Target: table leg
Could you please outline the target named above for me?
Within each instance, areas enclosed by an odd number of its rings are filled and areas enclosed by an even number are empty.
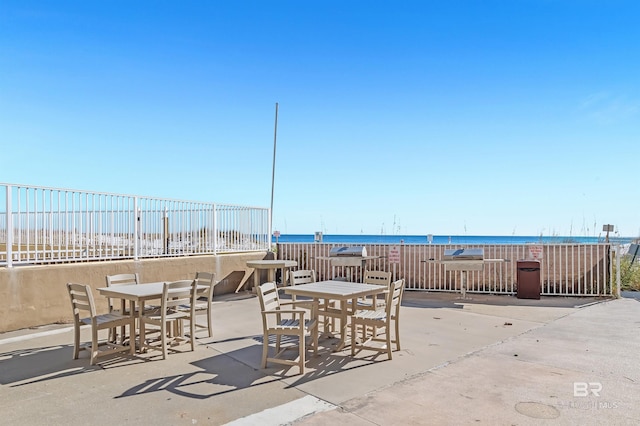
[[[124,344],[126,328],[126,326],[121,326],[120,329],[120,337],[118,342],[117,332],[115,333],[114,338],[114,343],[116,343],[122,345]],[[123,316],[124,315],[126,308],[126,301],[125,299],[121,299],[121,305],[120,312]],[[116,331],[114,328],[114,332]]]
[[[137,336],[137,324],[139,324],[139,318],[136,314],[136,304],[134,300],[130,300],[130,315],[132,318],[130,325],[129,342],[130,347],[131,345],[131,354],[135,354],[136,350],[136,344],[135,344]],[[141,311],[138,315],[142,315]]]
[[[136,351],[136,343],[135,345],[137,333],[136,327],[136,321],[135,302],[131,300],[130,305],[130,315],[132,318],[130,325],[129,346],[130,344],[131,352],[130,350],[131,355],[135,355]]]
[[[341,351],[346,346],[347,342],[346,338],[347,324],[347,300],[340,300],[340,322],[341,320],[340,329],[340,341],[338,345],[335,349],[335,351]]]

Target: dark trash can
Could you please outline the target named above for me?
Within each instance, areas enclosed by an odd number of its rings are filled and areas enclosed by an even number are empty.
[[[522,299],[540,299],[541,283],[540,266],[540,262],[536,260],[517,260],[517,298]]]

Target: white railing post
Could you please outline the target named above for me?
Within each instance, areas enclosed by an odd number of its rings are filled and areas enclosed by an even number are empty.
[[[214,203],[213,206],[213,254],[215,255],[217,254],[218,240],[218,234],[217,213],[217,204]]]
[[[133,237],[134,251],[134,260],[139,260],[139,250],[141,234],[140,230],[141,226],[141,214],[140,210],[138,206],[138,197],[134,197],[134,233]]]
[[[7,184],[6,189],[6,233],[6,245],[7,267],[10,268],[12,267],[13,259],[13,231],[12,208],[12,199],[11,195],[12,191],[12,186]]]

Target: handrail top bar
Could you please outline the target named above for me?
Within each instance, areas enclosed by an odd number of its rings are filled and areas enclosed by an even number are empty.
[[[115,193],[84,190],[80,189],[51,187],[35,185],[10,183],[0,182],[0,186],[23,188],[29,188],[65,192],[80,193],[98,195],[124,197],[126,197],[159,200],[171,202],[179,202],[205,204],[211,205],[235,207],[250,209],[263,209],[267,210],[269,208],[262,206],[255,206],[230,203],[224,203],[190,200],[177,199],[142,195]]]

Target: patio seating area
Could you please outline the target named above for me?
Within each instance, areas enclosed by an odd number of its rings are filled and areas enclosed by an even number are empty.
[[[387,354],[359,350],[353,357],[349,345],[339,351],[332,350],[333,338],[321,337],[317,356],[309,355],[302,375],[297,366],[271,364],[262,369],[263,326],[257,296],[249,291],[213,298],[213,338],[206,329],[196,329],[195,351],[184,345],[162,360],[162,353],[154,351],[134,355],[119,353],[99,358],[96,365],[90,365],[89,353],[81,352],[79,359],[73,360],[74,341],[72,324],[60,324],[0,334],[0,409],[4,413],[0,424],[100,425],[125,424],[289,424],[325,424],[336,421],[345,424],[457,423],[526,424],[542,418],[560,418],[564,424],[636,424],[640,418],[637,352],[640,342],[637,321],[640,303],[632,299],[566,298],[518,299],[512,296],[473,295],[471,299],[461,300],[457,294],[406,291],[402,300],[402,345],[390,361]],[[602,383],[601,397],[575,397],[575,382]],[[82,341],[91,341],[90,328],[82,327]],[[584,409],[570,404],[596,403],[596,409]],[[109,330],[100,330],[100,340],[106,340]],[[207,319],[203,314],[196,319],[205,326]],[[612,409],[597,408],[602,402]]]

